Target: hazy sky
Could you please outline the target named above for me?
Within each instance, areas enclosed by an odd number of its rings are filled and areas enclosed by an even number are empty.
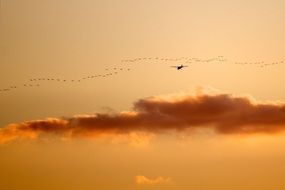
[[[262,61],[269,63],[285,60],[285,1],[279,0],[153,0],[136,1],[130,0],[50,0],[43,1],[31,0],[1,0],[0,25],[0,89],[9,88],[14,85],[23,86],[32,78],[49,78],[71,79],[104,73],[106,68],[122,67],[132,69],[128,71],[121,71],[115,76],[76,83],[41,82],[40,87],[34,88],[19,88],[10,92],[0,94],[0,126],[6,128],[8,124],[48,118],[67,118],[77,115],[89,115],[95,113],[118,113],[122,111],[133,111],[134,102],[153,96],[169,94],[192,94],[198,86],[206,86],[228,94],[253,96],[260,104],[249,106],[249,112],[259,119],[253,120],[246,120],[246,124],[258,125],[262,122],[267,123],[266,114],[270,115],[279,134],[251,135],[241,136],[237,134],[226,135],[209,132],[188,133],[180,132],[168,133],[164,131],[160,133],[149,131],[137,134],[131,130],[120,134],[113,134],[114,126],[107,125],[112,132],[111,136],[87,139],[76,138],[66,139],[66,132],[58,138],[49,137],[37,138],[30,131],[20,130],[19,135],[35,140],[26,142],[24,138],[16,142],[0,145],[0,190],[47,189],[107,189],[173,189],[222,190],[273,189],[280,190],[285,188],[285,184],[282,179],[285,173],[284,162],[284,136],[278,131],[284,126],[283,117],[283,105],[268,105],[268,101],[276,102],[285,101],[283,84],[285,63],[263,68],[254,65],[240,66],[233,62],[257,62]],[[221,55],[228,60],[222,63],[216,62],[200,64],[191,64],[180,72],[169,66],[185,62],[163,62],[145,61],[133,63],[124,62],[120,60],[144,57],[176,58],[185,57],[212,58]],[[157,123],[150,119],[150,125],[141,124],[140,117],[144,112],[136,111],[135,116],[130,113],[126,115],[138,120],[143,130]],[[8,130],[9,138],[14,138],[14,133]],[[0,133],[0,142],[6,141]],[[251,129],[264,132],[260,127]],[[218,121],[214,120],[219,126],[223,118]],[[208,114],[206,119],[212,119]],[[117,119],[121,121],[121,114]]]

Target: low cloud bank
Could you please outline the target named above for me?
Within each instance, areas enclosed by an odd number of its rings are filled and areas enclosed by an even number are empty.
[[[203,128],[209,128],[220,134],[240,134],[269,133],[271,134],[283,132],[285,128],[285,103],[258,103],[247,97],[240,97],[222,93],[218,94],[212,94],[184,95],[177,98],[171,97],[165,98],[158,96],[142,99],[134,103],[134,107],[132,111],[112,114],[97,113],[93,115],[87,115],[75,116],[71,118],[50,118],[43,120],[28,121],[17,124],[11,124],[0,129],[0,143],[10,142],[19,139],[37,139],[45,135],[73,138],[80,137],[95,137],[106,134],[129,134],[135,132],[158,133],[173,130],[182,132],[188,129]]]

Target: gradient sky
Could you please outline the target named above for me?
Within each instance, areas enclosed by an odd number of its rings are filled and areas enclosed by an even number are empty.
[[[130,72],[124,72],[112,77],[76,84],[67,84],[43,82],[39,88],[23,88],[7,93],[0,93],[0,126],[4,128],[9,124],[52,117],[58,118],[84,114],[132,111],[133,102],[151,96],[181,93],[193,93],[199,85],[217,89],[228,94],[241,95],[247,94],[259,101],[285,102],[283,85],[285,64],[264,68],[235,65],[233,61],[258,61],[273,62],[284,60],[285,40],[285,0],[179,0],[175,1],[163,0],[147,0],[143,1],[123,0],[49,0],[45,1],[29,0],[1,0],[0,25],[0,88],[25,84],[30,78],[49,77],[72,79],[104,72],[106,68],[126,66],[131,68]],[[153,189],[242,190],[257,189],[261,190],[271,189],[280,190],[285,188],[283,177],[285,173],[284,134],[256,134],[245,136],[235,135],[220,135],[203,131],[193,134],[189,133],[138,134],[134,133],[96,139],[62,139],[46,138],[35,141],[21,141],[9,144],[0,145],[0,190],[47,189],[87,189]],[[125,63],[120,60],[141,57],[162,57],[173,58],[186,56],[191,57],[211,58],[222,54],[229,60],[225,63],[194,64],[179,72],[169,67],[172,63],[166,64],[154,63]],[[136,184],[136,176],[145,176],[143,184]]]

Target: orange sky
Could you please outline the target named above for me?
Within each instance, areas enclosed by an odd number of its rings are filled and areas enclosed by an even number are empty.
[[[180,0],[176,1],[160,0],[147,0],[139,2],[128,0],[71,0],[67,1],[57,0],[38,1],[34,0],[1,0],[0,25],[0,90],[16,85],[22,88],[0,94],[0,127],[0,183],[0,190],[48,189],[107,189],[174,189],[225,190],[270,189],[281,190],[285,188],[284,177],[284,136],[281,132],[283,129],[284,75],[285,63],[263,68],[253,65],[240,66],[233,63],[238,62],[259,62],[272,63],[284,60],[285,38],[285,2],[280,0],[217,0]],[[72,124],[76,129],[62,133],[49,128],[31,133],[30,128],[22,130],[23,122],[51,118],[65,121],[71,118],[92,117],[97,122],[95,115],[102,114],[110,118],[136,114],[136,119],[143,118],[146,110],[150,117],[155,109],[167,114],[162,106],[170,103],[156,104],[150,112],[143,106],[136,106],[135,102],[160,95],[194,95],[199,86],[219,90],[218,95],[225,94],[235,97],[252,96],[256,101],[251,102],[246,111],[242,111],[234,99],[230,105],[234,104],[233,111],[226,108],[226,113],[230,112],[232,121],[226,120],[229,129],[237,129],[234,124],[238,123],[238,130],[230,134],[219,131],[219,126],[224,123],[225,117],[214,118],[214,128],[204,130],[203,121],[194,133],[190,131],[180,131],[179,126],[172,126],[171,130],[179,128],[178,133],[165,130],[169,125],[161,124],[162,131],[158,132],[149,129],[158,123],[158,119],[145,120],[126,132],[114,131],[120,122],[112,123],[111,128],[112,133],[87,136],[76,133],[81,130],[98,129],[94,123],[84,126]],[[42,81],[38,88],[22,87],[32,78],[57,78],[69,80],[86,76],[101,74],[114,67],[132,69],[120,71],[117,75],[78,83],[57,83]],[[196,63],[153,61],[155,57],[168,58],[195,57],[209,60],[222,54],[227,60],[223,63],[216,61],[209,63]],[[152,61],[142,61],[134,63],[121,62],[122,59],[131,59],[140,57],[151,57]],[[187,63],[189,67],[179,71],[168,66]],[[241,130],[255,130],[254,134],[240,135]],[[235,114],[237,109],[245,118],[241,119]],[[213,119],[210,114],[205,119]],[[190,105],[182,104],[183,108]],[[138,126],[142,131],[136,131]]]

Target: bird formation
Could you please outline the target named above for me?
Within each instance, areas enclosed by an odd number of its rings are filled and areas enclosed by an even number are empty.
[[[40,84],[36,84],[27,83],[20,85],[11,86],[7,88],[4,88],[0,89],[0,93],[3,92],[7,92],[18,89],[22,87],[23,88],[38,87],[40,86]]]
[[[42,78],[35,78],[29,79],[29,82],[24,83],[20,85],[14,85],[7,88],[0,88],[0,93],[4,93],[7,92],[21,88],[26,88],[39,87],[41,86],[40,83],[45,82],[49,82],[66,83],[64,84],[71,83],[79,83],[83,82],[87,80],[97,79],[102,78],[102,79],[105,78],[117,75],[121,72],[125,71],[129,71],[131,70],[130,68],[122,67],[115,67],[111,68],[105,68],[105,73],[101,74],[95,74],[75,79],[69,79],[48,77]]]
[[[143,61],[151,61],[162,62],[160,61],[167,62],[178,62],[176,61],[188,63],[195,62],[210,62],[215,61],[224,62],[228,60],[223,57],[224,56],[217,56],[217,57],[206,59],[197,58],[193,57],[187,57],[173,58],[155,57],[142,58],[126,59],[121,60],[121,62],[126,62],[131,63]]]
[[[282,60],[282,61],[273,62],[269,63],[265,63],[264,61],[254,62],[235,62],[236,65],[254,65],[258,66],[262,68],[270,66],[276,66],[274,65],[284,64],[285,62],[285,61]]]
[[[220,56],[209,58],[186,57],[173,58],[159,57],[142,57],[138,58],[126,59],[121,60],[122,63],[147,63],[145,62],[154,63],[167,63],[165,64],[179,62],[181,66],[182,63],[187,65],[192,64],[215,63],[223,63],[239,65],[244,66],[250,65],[257,66],[263,68],[270,66],[275,66],[280,64],[284,64],[285,62],[284,60],[268,63],[264,61],[248,62],[239,62],[230,60],[220,55]],[[101,74],[95,74],[75,79],[53,78],[41,78],[43,77],[29,79],[29,82],[24,83],[20,85],[15,85],[8,87],[4,88],[0,88],[0,93],[4,93],[21,88],[27,88],[40,87],[42,82],[49,82],[66,83],[64,84],[71,83],[79,83],[83,82],[87,80],[101,79],[113,76],[118,74],[123,71],[128,71],[132,70],[128,67],[113,67],[111,68],[105,68],[105,73]]]
[[[267,63],[264,61],[248,62],[244,62],[232,61],[228,59],[223,56],[216,56],[218,57],[208,58],[207,59],[192,57],[183,57],[175,58],[155,57],[147,57],[141,58],[125,59],[121,60],[121,62],[128,63],[141,63],[145,61],[151,61],[151,63],[162,63],[175,62],[179,62],[185,64],[204,63],[212,63],[210,62],[223,63],[232,64],[244,66],[248,65],[252,65],[257,66],[262,68],[270,66],[274,66],[276,65],[285,63],[285,61],[284,60],[273,62]]]

